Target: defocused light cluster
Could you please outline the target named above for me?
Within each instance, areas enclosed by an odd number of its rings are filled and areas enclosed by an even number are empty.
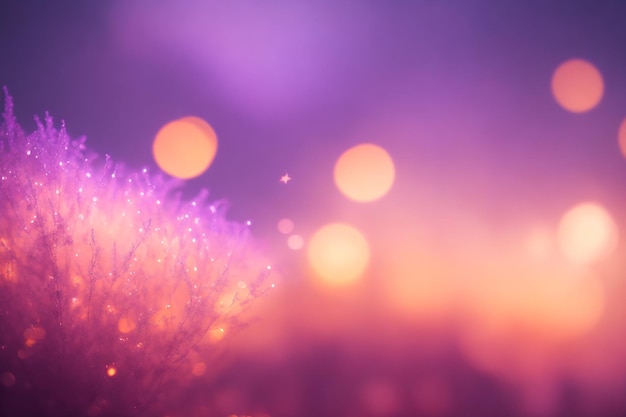
[[[356,228],[347,224],[339,223],[332,223],[324,226],[315,232],[308,243],[308,259],[313,269],[325,285],[342,286],[355,282],[366,270],[369,262],[370,252],[369,245],[364,235]],[[395,176],[395,167],[392,159],[384,149],[377,145],[366,143],[353,146],[338,157],[334,169],[334,177],[335,185],[344,196],[359,203],[368,203],[379,199],[388,193],[393,184]]]
[[[597,106],[601,100],[604,93],[604,84],[602,76],[596,67],[588,61],[580,59],[571,59],[561,64],[555,71],[552,80],[552,91],[557,102],[564,108],[569,111],[576,113],[580,113],[588,111]]]
[[[176,178],[187,179],[197,177],[207,170],[215,157],[217,150],[217,137],[211,126],[202,119],[195,117],[186,117],[168,123],[159,130],[153,142],[153,155],[158,166],[166,173]]]

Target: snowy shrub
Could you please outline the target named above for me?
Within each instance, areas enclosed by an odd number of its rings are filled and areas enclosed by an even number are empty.
[[[85,415],[92,416],[163,415],[163,406],[179,396],[189,380],[211,367],[210,360],[218,339],[245,324],[245,309],[271,286],[270,268],[251,243],[245,226],[225,220],[223,205],[208,203],[205,192],[190,202],[182,202],[171,192],[178,183],[143,172],[125,173],[107,157],[102,159],[86,150],[83,140],[70,140],[63,125],[57,131],[48,115],[33,134],[26,135],[14,119],[11,99],[6,91],[4,122],[0,129],[0,415]]]

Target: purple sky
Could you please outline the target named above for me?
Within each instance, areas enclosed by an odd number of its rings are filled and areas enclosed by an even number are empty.
[[[215,127],[220,139],[219,155],[208,173],[189,183],[189,193],[207,186],[215,198],[229,198],[235,219],[250,217],[273,228],[277,211],[298,212],[316,204],[321,195],[336,195],[329,172],[338,154],[350,145],[366,139],[384,145],[397,160],[399,170],[452,194],[472,175],[488,179],[485,201],[509,192],[535,201],[557,190],[575,201],[579,187],[616,187],[626,178],[626,169],[614,143],[617,127],[626,113],[624,66],[626,62],[626,28],[623,24],[626,7],[615,2],[507,2],[474,0],[442,2],[315,2],[225,2],[162,2],[158,8],[151,2],[66,2],[61,6],[35,1],[8,2],[0,10],[0,80],[15,98],[18,117],[23,124],[47,110],[57,119],[66,119],[71,135],[87,135],[89,146],[133,167],[152,166],[150,147],[154,133],[167,121],[190,113],[203,117]],[[589,114],[571,115],[556,105],[549,92],[550,75],[559,63],[572,56],[591,60],[603,73],[607,88],[603,103]],[[287,192],[276,180],[287,170],[294,180]],[[379,132],[364,137],[374,124]],[[421,192],[407,188],[403,193]]]
[[[463,210],[499,232],[523,221],[556,221],[567,208],[583,200],[599,200],[612,212],[619,212],[626,202],[620,191],[626,177],[626,165],[616,145],[617,128],[626,115],[626,80],[622,74],[626,61],[626,29],[623,24],[626,7],[615,2],[508,2],[475,0],[467,1],[374,2],[370,1],[322,2],[159,2],[67,2],[62,6],[36,1],[13,2],[0,8],[0,84],[6,85],[15,99],[18,119],[28,129],[33,115],[49,111],[57,120],[66,119],[71,136],[87,135],[87,146],[135,169],[147,166],[156,171],[150,150],[153,137],[162,125],[181,116],[196,115],[211,123],[219,136],[219,153],[207,173],[186,183],[183,194],[190,196],[207,187],[213,199],[228,199],[230,217],[239,221],[252,219],[254,232],[264,240],[280,239],[275,226],[279,218],[292,217],[305,237],[325,222],[348,219],[362,226],[401,207],[417,214],[407,221],[419,224],[434,213]],[[388,199],[366,206],[346,202],[332,182],[332,167],[341,152],[359,142],[373,142],[385,147],[394,159],[398,175]],[[602,102],[590,112],[575,115],[559,107],[550,93],[550,79],[557,65],[574,56],[589,60],[602,72],[606,87]],[[277,181],[287,171],[293,179],[287,186]]]

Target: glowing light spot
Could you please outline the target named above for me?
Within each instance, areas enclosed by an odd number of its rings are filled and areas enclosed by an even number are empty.
[[[599,205],[592,203],[584,203],[576,206],[570,210],[563,216],[559,225],[559,241],[561,249],[567,258],[576,263],[587,264],[594,262],[610,254],[616,247],[618,239],[617,225],[609,213]]]
[[[294,228],[294,225],[293,221],[287,218],[282,218],[278,223],[277,227],[280,233],[284,234],[288,234],[292,232]]]
[[[369,261],[369,245],[364,236],[356,229],[348,225],[340,223],[334,223],[325,226],[318,230],[309,241],[308,252],[308,259],[310,264],[323,283],[333,285],[346,285],[354,282],[364,273]]]
[[[291,177],[286,173],[280,178],[280,182],[287,184],[291,179]]]
[[[290,249],[295,250],[300,250],[304,245],[304,240],[300,235],[294,234],[290,235],[287,241],[287,244]]]
[[[18,275],[16,270],[17,268],[15,261],[9,261],[4,264],[0,266],[0,282],[5,281],[5,282],[16,283]]]
[[[153,155],[157,164],[163,171],[172,176],[183,179],[193,178],[199,176],[210,166],[217,152],[217,137],[211,126],[202,119],[195,117],[186,117],[169,123],[160,129],[153,142]]]
[[[626,117],[622,122],[619,128],[618,135],[618,143],[623,156],[626,157]]]
[[[24,331],[25,346],[30,347],[42,340],[46,338],[46,331],[42,327],[32,326]]]
[[[207,333],[207,337],[209,342],[212,343],[216,343],[220,341],[224,338],[225,334],[225,330],[224,327],[212,327]]]
[[[344,152],[336,162],[334,170],[334,180],[341,193],[350,199],[360,202],[367,202],[376,200],[382,197],[390,190],[395,178],[395,167],[392,159],[384,149],[376,145],[370,144],[362,144],[351,148]]]
[[[604,86],[602,75],[594,65],[587,61],[579,59],[570,59],[559,66],[555,71],[552,78],[552,92],[555,99],[562,107],[571,112],[580,113],[590,110],[598,104],[603,96]]]
[[[16,380],[16,379],[13,373],[9,372],[5,372],[0,375],[0,384],[5,387],[7,388],[11,387],[15,384]]]
[[[192,374],[197,377],[204,375],[206,371],[207,367],[205,363],[203,362],[198,362],[193,365],[192,370]]]
[[[123,317],[119,319],[118,324],[118,330],[122,333],[126,334],[132,332],[136,327],[136,323],[132,320],[126,317]]]
[[[117,371],[115,367],[111,366],[112,367],[107,367],[106,374],[110,377],[114,377],[117,373]]]

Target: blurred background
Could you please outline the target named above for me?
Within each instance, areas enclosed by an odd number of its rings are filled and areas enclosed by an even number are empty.
[[[155,139],[168,123],[193,115],[211,126],[186,123],[215,136],[208,163],[180,187],[184,199],[208,189],[212,200],[227,200],[230,220],[251,223],[252,232],[283,277],[275,292],[261,303],[249,328],[225,341],[228,353],[217,371],[198,376],[179,415],[252,416],[626,416],[626,283],[624,257],[626,160],[626,3],[615,1],[280,1],[6,1],[0,4],[0,81],[14,98],[17,119],[28,132],[34,128],[33,116],[49,112],[57,121],[65,120],[71,137],[87,136],[87,147],[131,168],[177,175],[159,161]]]

